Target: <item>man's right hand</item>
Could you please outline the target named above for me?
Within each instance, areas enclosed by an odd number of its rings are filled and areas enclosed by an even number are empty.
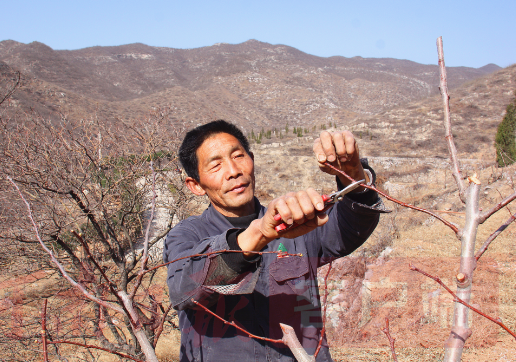
[[[262,218],[253,221],[247,229],[238,235],[237,241],[243,251],[259,251],[264,248],[267,244],[278,237],[293,238],[303,235],[328,222],[328,216],[323,211],[324,207],[324,203],[320,194],[313,189],[308,189],[294,193],[292,192],[271,201],[265,214]],[[279,233],[274,228],[284,222],[288,225],[294,224],[292,228],[283,232]],[[281,220],[275,220],[274,216],[278,214],[281,216]],[[243,254],[252,258],[253,253]]]

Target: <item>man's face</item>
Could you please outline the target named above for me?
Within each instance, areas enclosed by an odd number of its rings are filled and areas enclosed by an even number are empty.
[[[213,206],[225,216],[234,217],[250,215],[254,212],[254,190],[255,186],[254,169],[254,162],[252,156],[247,153],[236,137],[225,133],[218,133],[205,140],[196,152],[198,161],[199,179],[198,183],[193,180],[196,184],[189,188],[198,195],[207,194]]]

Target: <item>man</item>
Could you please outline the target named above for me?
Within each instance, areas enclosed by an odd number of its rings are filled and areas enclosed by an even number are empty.
[[[240,326],[249,333],[274,339],[282,339],[280,323],[292,326],[299,340],[309,354],[313,354],[318,342],[322,325],[320,301],[318,297],[317,268],[335,258],[349,254],[365,242],[376,226],[383,208],[377,193],[361,187],[325,212],[322,197],[312,189],[287,194],[272,201],[267,208],[262,207],[255,197],[254,160],[247,139],[237,127],[221,120],[202,125],[187,133],[179,151],[180,160],[187,174],[186,185],[197,196],[207,195],[211,204],[204,213],[181,222],[169,232],[164,245],[164,262],[187,256],[221,250],[241,250],[202,257],[187,258],[169,264],[167,281],[172,305],[179,310],[179,322],[182,334],[180,361],[260,361],[294,361],[292,353],[282,344],[253,339],[235,328],[220,321],[193,303],[192,299],[202,304],[221,317]],[[313,146],[321,171],[337,175],[337,186],[341,189],[350,182],[323,164],[327,161],[356,179],[374,178],[370,172],[364,170],[354,138],[350,132],[322,133]],[[316,361],[332,361],[325,342]],[[279,251],[304,255],[284,257],[273,253],[258,255],[252,251]],[[283,222],[293,227],[278,233],[274,228]]]

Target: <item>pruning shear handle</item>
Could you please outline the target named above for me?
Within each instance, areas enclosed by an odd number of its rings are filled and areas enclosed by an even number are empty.
[[[361,180],[353,183],[341,190],[328,195],[323,194],[322,198],[324,202],[324,208],[321,212],[327,210],[329,206],[330,206],[337,202],[342,200],[346,194],[354,190],[360,186],[366,180]],[[282,223],[274,227],[277,232],[286,231],[297,225],[294,223],[290,225]],[[277,213],[274,217],[274,220],[277,221],[281,220],[281,215]]]

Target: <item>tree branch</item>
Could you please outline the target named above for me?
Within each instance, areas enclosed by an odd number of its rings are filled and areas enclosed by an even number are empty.
[[[94,302],[116,311],[120,313],[125,315],[124,310],[118,306],[108,302],[102,300],[96,297],[86,290],[84,286],[76,282],[74,279],[69,276],[64,267],[55,257],[53,253],[43,242],[41,238],[39,233],[39,229],[35,222],[30,205],[27,201],[14,181],[8,176],[7,178],[16,189],[19,195],[26,206],[28,211],[28,216],[33,226],[34,231],[39,242],[42,247],[49,255],[52,261],[58,268],[63,276],[68,282],[81,291],[84,296]]]
[[[385,326],[382,330],[382,331],[387,337],[389,341],[391,351],[393,359],[396,362],[398,362],[397,356],[395,350],[395,346],[394,344],[396,339],[391,336],[389,330],[389,320],[386,316],[385,321],[386,325]]]
[[[170,303],[168,307],[163,314],[158,327],[155,332],[155,336],[153,346],[156,347],[157,343],[162,332],[164,327],[164,324],[168,315],[168,314],[172,308],[172,304]]]
[[[428,210],[411,205],[396,199],[386,194],[375,187],[371,185],[363,184],[359,185],[363,187],[375,191],[387,199],[400,205],[409,208],[428,214],[439,220],[454,231],[458,237],[460,234],[459,229],[454,225],[433,212]],[[343,171],[335,167],[328,162],[323,163],[329,167],[338,172],[351,181],[356,182],[353,178],[348,175]]]
[[[280,323],[280,326],[283,332],[283,343],[287,345],[294,355],[294,356],[298,362],[315,362],[315,359],[312,355],[311,357],[302,346],[297,337],[294,330],[291,326]]]
[[[487,319],[498,325],[510,334],[516,341],[516,333],[512,331],[506,326],[502,322],[500,319],[495,319],[487,315],[481,311],[473,307],[461,299],[449,288],[443,283],[439,277],[433,276],[410,264],[409,263],[409,268],[414,271],[416,271],[434,280],[440,285],[449,293],[453,296],[455,302],[459,303]]]
[[[514,214],[510,216],[510,217],[506,222],[499,227],[496,231],[491,234],[482,246],[475,256],[476,260],[478,261],[481,256],[482,256],[489,246],[494,239],[502,232],[515,220],[516,220],[516,214]]]
[[[322,324],[323,324],[319,341],[315,352],[313,356],[314,360],[315,360],[320,351],[325,334],[326,330],[326,317],[327,303],[328,291],[327,284],[327,280],[330,274],[332,267],[332,259],[328,265],[328,269],[324,279],[324,286],[323,307]]]
[[[487,220],[488,218],[501,209],[516,199],[516,192],[514,192],[514,193],[508,196],[503,200],[499,203],[489,210],[483,213],[479,216],[479,223],[481,224]]]
[[[155,270],[159,268],[183,259],[188,259],[196,257],[208,257],[212,255],[220,254],[225,253],[245,253],[242,250],[232,250],[222,249],[224,250],[212,251],[212,252],[196,254],[178,258],[168,262],[160,264],[156,266],[145,271],[147,273]],[[297,254],[291,254],[287,252],[277,251],[259,252],[261,251],[245,251],[245,252],[258,255],[271,254],[276,254],[284,256],[296,256],[301,257],[304,255],[299,253]]]
[[[104,234],[98,222],[93,214],[80,198],[73,190],[68,192],[68,193],[76,203],[84,214],[85,214],[90,221],[100,239],[104,245],[109,251],[111,257],[115,263],[119,264],[123,263],[121,256],[117,254],[109,243]]]
[[[46,327],[46,319],[47,303],[47,299],[45,299],[43,305],[43,307],[41,313],[41,333],[43,348],[43,354],[44,362],[48,362],[47,340],[46,335],[47,334]]]
[[[205,311],[215,317],[221,321],[225,324],[232,326],[239,330],[251,338],[265,341],[273,343],[278,343],[285,344],[283,340],[279,339],[272,339],[264,337],[262,337],[252,334],[239,326],[233,321],[230,322],[224,319],[213,312],[200,303],[196,301],[192,298],[191,301],[195,304],[200,307]]]
[[[444,108],[445,139],[446,139],[451,161],[452,173],[458,187],[460,199],[464,203],[466,199],[465,194],[466,189],[463,181],[459,167],[457,155],[457,150],[453,139],[453,135],[451,131],[451,120],[449,102],[450,98],[448,94],[447,79],[444,57],[442,37],[438,37],[437,42],[440,76],[440,90],[442,97]]]
[[[144,245],[142,258],[141,263],[141,268],[132,291],[129,298],[133,299],[138,289],[141,284],[145,271],[147,264],[148,259],[149,243],[150,230],[152,222],[154,218],[155,209],[156,203],[156,174],[153,166],[153,162],[151,159],[150,163],[150,167],[152,175],[152,189],[151,210],[151,214],[147,224],[144,240]]]
[[[108,285],[112,295],[116,297],[119,303],[124,310],[125,314],[131,318],[131,322],[133,326],[138,325],[138,321],[132,319],[130,313],[125,306],[123,301],[119,294],[116,286],[109,278],[106,274],[103,269],[98,263],[91,253],[87,244],[82,237],[82,235],[77,233],[73,230],[71,232],[79,241],[83,247],[86,253],[90,259],[94,264],[96,268],[100,273],[102,277]]]
[[[72,341],[56,340],[58,341],[53,341],[48,343],[51,344],[68,344],[80,346],[86,348],[91,348],[100,350],[125,358],[138,362],[146,362],[142,360],[140,360],[129,355],[112,350],[105,348],[93,345],[86,344]]]

